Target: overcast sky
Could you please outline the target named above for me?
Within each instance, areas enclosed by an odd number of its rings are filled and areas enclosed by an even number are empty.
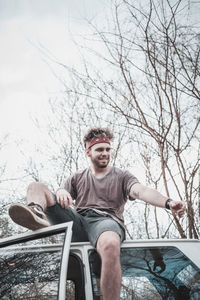
[[[5,134],[9,134],[8,144],[1,151],[0,160],[0,164],[7,162],[7,172],[12,177],[14,173],[18,172],[18,168],[21,164],[22,157],[21,150],[29,156],[37,156],[35,149],[35,145],[40,144],[41,138],[32,120],[32,116],[37,116],[41,120],[48,110],[48,99],[56,97],[60,97],[63,86],[56,79],[45,60],[48,51],[58,60],[63,63],[74,66],[80,64],[78,51],[75,46],[72,40],[74,35],[78,35],[87,31],[87,24],[82,20],[86,17],[93,18],[104,13],[104,9],[106,1],[100,0],[0,0],[0,143]],[[52,65],[59,77],[64,70],[56,69],[56,65]],[[44,54],[41,50],[43,46],[46,50]],[[42,135],[42,141],[46,138]]]
[[[47,65],[44,61],[44,56],[38,49],[41,45],[48,49],[57,59],[69,65],[78,63],[78,54],[72,40],[69,32],[74,33],[84,32],[84,28],[85,24],[81,21],[84,16],[93,17],[103,11],[103,1],[99,0],[41,0],[0,0],[0,104],[0,137],[6,133],[20,137],[27,137],[33,129],[30,114],[39,113],[45,109],[48,99],[55,96],[61,88],[60,84],[55,78]]]
[[[79,57],[78,52],[72,40],[73,35],[84,33],[87,31],[87,26],[83,19],[84,17],[93,18],[100,16],[104,16],[105,9],[110,2],[105,0],[0,0],[0,139],[4,134],[9,133],[11,138],[23,138],[32,142],[35,135],[37,135],[30,116],[36,114],[39,118],[42,112],[46,110],[48,99],[56,96],[62,88],[61,84],[57,81],[44,60],[45,56],[38,48],[44,47],[49,51],[60,61],[69,65],[79,65]],[[200,7],[199,1],[191,1],[194,20],[199,17]],[[58,74],[62,71],[57,69]]]

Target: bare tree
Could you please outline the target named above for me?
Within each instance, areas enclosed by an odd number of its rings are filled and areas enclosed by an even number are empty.
[[[66,80],[58,78],[65,89],[62,99],[50,99],[51,112],[48,116],[47,125],[44,132],[49,134],[36,151],[42,153],[42,163],[33,158],[28,158],[28,163],[24,174],[30,179],[46,182],[53,191],[64,182],[69,175],[76,170],[85,168],[87,164],[82,141],[83,134],[88,127],[99,126],[110,127],[115,135],[114,149],[112,160],[113,164],[130,169],[135,174],[139,173],[147,184],[166,193],[170,197],[187,202],[187,214],[183,222],[166,211],[167,222],[161,223],[160,211],[138,201],[128,202],[125,214],[127,233],[130,238],[175,237],[179,235],[183,238],[199,238],[200,213],[199,184],[199,138],[198,134],[199,122],[199,56],[200,52],[198,28],[189,23],[190,17],[190,2],[180,0],[176,2],[168,1],[148,0],[144,2],[122,0],[112,2],[107,25],[88,21],[92,31],[91,35],[82,37],[89,47],[84,48],[86,55],[82,59],[82,69],[70,68],[60,62],[56,62],[67,71],[69,75]],[[93,54],[96,59],[97,63],[93,67],[89,60]]]
[[[98,104],[106,110],[113,113],[118,120],[117,127],[125,130],[127,143],[135,146],[132,154],[139,153],[141,161],[146,170],[146,179],[147,183],[155,186],[155,188],[164,186],[165,193],[172,198],[179,199],[187,203],[187,218],[181,223],[176,216],[169,215],[169,225],[161,229],[158,223],[156,209],[154,215],[157,226],[157,236],[168,236],[170,226],[174,224],[182,238],[199,238],[200,234],[199,229],[199,142],[198,130],[199,126],[199,106],[200,92],[198,87],[199,81],[199,57],[200,53],[198,27],[187,23],[190,18],[189,1],[165,1],[149,0],[144,3],[123,0],[112,2],[112,21],[110,18],[106,28],[89,22],[93,33],[88,39],[88,43],[97,42],[106,50],[99,52],[93,48],[88,49],[102,62],[103,68],[92,67],[85,58],[84,65],[85,69],[81,72],[63,65],[69,72],[74,81],[79,81],[79,89],[66,86],[66,91],[78,95],[87,99],[87,103],[97,111]],[[148,229],[149,220],[146,213],[146,233]],[[104,72],[105,66],[108,71]]]
[[[69,90],[65,92],[64,97],[60,99],[49,99],[50,109],[44,130],[41,129],[40,121],[36,117],[35,122],[40,130],[41,136],[44,135],[46,140],[42,144],[37,146],[37,151],[41,156],[40,161],[31,157],[27,158],[27,165],[25,169],[26,174],[30,176],[35,181],[42,181],[48,184],[50,188],[54,191],[63,184],[67,177],[73,173],[88,166],[87,158],[84,152],[83,137],[87,129],[96,126],[111,127],[116,136],[115,145],[115,150],[112,154],[112,164],[115,165],[116,160],[123,165],[124,162],[120,153],[121,145],[128,142],[125,133],[125,129],[122,131],[116,130],[115,127],[118,123],[116,112],[109,112],[104,107],[100,107],[98,102],[92,102],[86,96],[84,99],[84,94],[80,95],[80,91],[78,87],[74,85],[73,91]],[[48,173],[43,172],[47,167]]]

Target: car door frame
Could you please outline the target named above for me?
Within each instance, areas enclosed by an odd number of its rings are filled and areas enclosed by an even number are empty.
[[[0,242],[0,251],[1,253],[1,248],[18,244],[19,243],[25,242],[29,241],[43,238],[57,234],[64,233],[65,231],[65,235],[62,248],[61,257],[60,273],[59,280],[58,296],[57,297],[58,300],[65,300],[66,298],[66,285],[67,275],[68,263],[70,247],[72,234],[72,229],[73,223],[71,220],[70,222],[66,222],[61,224],[51,226],[41,229],[27,232],[13,236],[1,239]]]

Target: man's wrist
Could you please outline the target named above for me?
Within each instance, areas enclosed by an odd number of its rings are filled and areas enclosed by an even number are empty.
[[[165,208],[169,210],[170,210],[170,204],[169,206],[170,202],[174,201],[172,199],[168,198],[165,203]]]

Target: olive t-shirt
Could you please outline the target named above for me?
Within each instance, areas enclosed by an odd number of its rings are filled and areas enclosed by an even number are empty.
[[[124,171],[116,167],[112,167],[110,171],[102,178],[98,178],[94,176],[89,168],[75,174],[69,177],[65,184],[65,189],[71,194],[72,198],[76,200],[75,202],[76,210],[81,213],[81,211],[88,209],[96,209],[100,211],[105,212],[113,216],[118,218],[123,223],[123,216],[124,206],[128,198],[132,200],[129,196],[130,189],[132,185],[139,182],[137,178],[128,171]]]

